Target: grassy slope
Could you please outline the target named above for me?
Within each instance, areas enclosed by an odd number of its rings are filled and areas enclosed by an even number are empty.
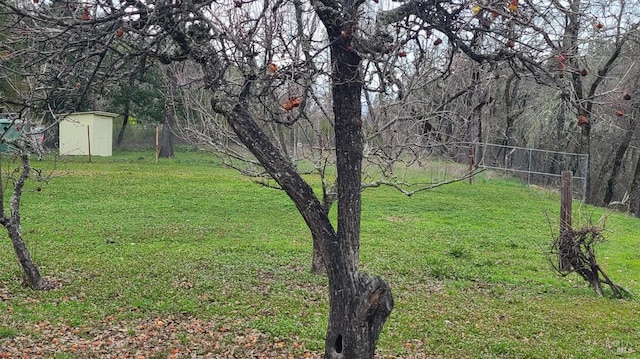
[[[322,349],[327,309],[324,278],[309,275],[310,240],[307,228],[284,193],[261,187],[222,168],[203,155],[186,153],[154,165],[151,154],[118,154],[89,163],[77,159],[58,164],[58,173],[66,173],[38,191],[32,182],[24,196],[24,235],[42,271],[64,282],[60,289],[35,294],[19,286],[19,271],[8,240],[0,243],[0,341],[20,334],[31,335],[28,324],[43,321],[61,322],[71,326],[87,326],[111,315],[123,320],[160,316],[189,315],[204,319],[215,318],[240,328],[256,328],[274,337],[298,339],[308,350]],[[640,302],[597,298],[578,277],[556,278],[544,255],[551,233],[545,212],[552,218],[558,218],[558,194],[532,189],[511,181],[479,179],[472,187],[462,182],[407,198],[388,188],[364,192],[361,259],[363,270],[384,276],[392,285],[397,305],[379,341],[380,354],[409,357],[477,358],[608,357],[615,355],[632,357],[640,352]],[[635,219],[611,214],[607,223],[609,241],[600,246],[601,262],[611,278],[636,293],[640,293],[640,256],[637,250],[640,227]],[[597,216],[597,211],[575,207],[574,212]],[[34,164],[51,168],[51,162]]]

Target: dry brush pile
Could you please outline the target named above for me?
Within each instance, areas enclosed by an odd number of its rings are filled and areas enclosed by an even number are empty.
[[[603,229],[595,226],[587,226],[577,230],[570,228],[563,230],[552,245],[552,253],[557,260],[553,259],[552,264],[554,268],[560,275],[565,276],[575,272],[591,285],[598,295],[603,296],[602,284],[608,285],[616,298],[620,298],[630,297],[631,293],[621,286],[613,282],[598,263],[596,256],[596,245],[605,241],[603,234]]]

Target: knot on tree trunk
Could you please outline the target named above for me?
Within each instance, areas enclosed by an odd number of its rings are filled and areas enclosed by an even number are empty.
[[[390,288],[386,282],[379,277],[371,277],[364,273],[358,273],[352,278],[353,282],[344,285],[334,292],[332,303],[326,342],[325,359],[373,359],[376,345],[379,335],[386,320],[393,308],[393,299]]]
[[[371,339],[376,341],[379,334],[386,319],[390,314],[393,308],[394,303],[390,288],[388,284],[383,279],[378,276],[371,278],[367,273],[361,273],[359,277],[360,287],[361,287],[357,312],[357,316],[363,326],[365,325],[369,327],[370,333],[376,337]]]

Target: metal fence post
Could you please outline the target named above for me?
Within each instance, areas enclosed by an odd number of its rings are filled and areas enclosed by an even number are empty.
[[[528,159],[528,186],[532,185],[531,184],[531,176],[532,154],[532,150],[530,149],[528,149],[529,154]]]

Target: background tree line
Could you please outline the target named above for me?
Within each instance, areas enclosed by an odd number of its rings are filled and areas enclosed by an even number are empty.
[[[639,178],[636,129],[638,70],[634,60],[637,52],[637,14],[632,3],[569,2],[547,5],[535,2],[492,3],[479,1],[463,8],[470,52],[491,53],[496,58],[481,64],[461,51],[452,54],[446,32],[412,14],[383,36],[376,38],[377,10],[394,7],[388,4],[364,4],[360,38],[353,46],[363,54],[366,81],[364,126],[367,154],[379,172],[392,170],[395,162],[412,162],[427,155],[435,155],[466,161],[464,144],[482,142],[590,154],[587,202],[602,205],[625,199],[634,213],[639,213],[638,186]],[[228,144],[237,141],[224,125],[224,119],[210,112],[201,72],[190,62],[165,66],[168,57],[146,54],[135,58],[123,52],[133,48],[123,37],[137,42],[141,35],[124,26],[108,30],[92,26],[93,31],[71,37],[72,32],[45,34],[47,40],[11,35],[9,17],[3,16],[3,74],[1,83],[4,106],[16,110],[30,109],[47,123],[53,121],[51,114],[102,108],[122,114],[122,126],[114,144],[121,144],[130,115],[146,123],[167,123],[163,137],[164,156],[172,155],[171,132],[192,142],[229,150]],[[327,57],[319,53],[316,43],[322,42],[318,20],[295,3],[297,17],[270,19],[271,33],[255,28],[254,32],[264,32],[265,48],[277,69],[271,74],[279,90],[270,94],[271,120],[264,122],[285,151],[295,158],[312,157],[318,169],[330,160],[323,156],[332,145],[330,110],[325,110],[330,95]],[[51,18],[62,15],[79,20],[104,15],[121,6],[56,1],[49,3],[13,3],[22,12],[47,9]],[[115,49],[114,53],[80,45],[99,31],[106,48]],[[549,158],[547,168],[555,174],[563,167],[574,170],[577,164]],[[303,106],[285,110],[293,97],[305,101]],[[23,34],[32,33],[44,24],[24,25]],[[239,3],[231,12],[256,5]],[[57,49],[52,49],[56,39],[65,42]],[[518,166],[507,162],[503,151],[503,165]],[[284,115],[288,120],[273,119]],[[236,152],[233,157],[247,157]]]

